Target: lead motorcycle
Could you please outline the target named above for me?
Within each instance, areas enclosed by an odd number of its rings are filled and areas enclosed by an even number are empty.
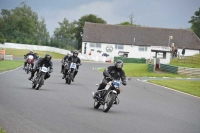
[[[101,90],[98,90],[95,96],[94,97],[94,92],[92,93],[94,100],[94,108],[97,109],[102,105],[103,105],[103,112],[108,112],[115,102],[116,106],[117,105],[119,104],[119,100],[117,96],[117,90],[121,91],[120,86],[121,82],[118,80],[113,80],[109,82],[108,82],[105,88]],[[99,85],[97,84],[96,84],[97,86]]]
[[[35,78],[33,79],[32,84],[32,88],[36,88],[37,91],[44,83],[44,79],[45,75],[48,71],[48,68],[43,66],[44,67],[41,67],[39,68],[39,72],[37,73]]]
[[[25,58],[27,63],[25,67],[25,72],[28,74],[32,69],[32,67],[34,63],[34,57],[32,55],[28,55],[27,59],[24,54],[24,58]]]
[[[74,73],[77,69],[77,66],[80,66],[82,64],[77,64],[72,62],[70,63],[68,62],[67,64],[69,65],[65,67],[66,77],[65,78],[66,84],[71,84],[71,80],[72,81],[74,77]]]
[[[94,108],[97,109],[102,105],[103,105],[103,112],[108,112],[113,105],[113,104],[118,105],[120,101],[119,100],[117,93],[117,91],[120,91],[121,93],[120,84],[121,84],[120,80],[117,80],[113,79],[112,81],[108,82],[105,88],[101,90],[97,90],[97,92],[95,95],[93,91],[92,94],[92,95],[94,99]],[[131,79],[132,78],[128,78],[129,82]],[[95,85],[98,86],[98,84]],[[108,76],[107,78],[109,78]]]

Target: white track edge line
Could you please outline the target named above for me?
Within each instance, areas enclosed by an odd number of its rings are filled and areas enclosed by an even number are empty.
[[[166,89],[170,90],[184,94],[186,94],[186,95],[194,97],[200,99],[200,97],[195,96],[187,93],[176,90],[171,88],[160,85],[153,83],[139,80],[137,80],[143,82],[154,85],[165,88]]]

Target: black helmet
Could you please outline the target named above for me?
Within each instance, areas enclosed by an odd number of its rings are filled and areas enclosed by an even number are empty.
[[[114,64],[114,66],[118,68],[118,69],[122,69],[123,65],[123,61],[121,60],[116,60]]]
[[[50,54],[46,54],[45,56],[45,60],[50,61],[51,59],[51,55]]]
[[[73,57],[75,53],[76,54],[77,54],[76,56],[78,56],[78,54],[79,53],[76,49],[73,53]]]

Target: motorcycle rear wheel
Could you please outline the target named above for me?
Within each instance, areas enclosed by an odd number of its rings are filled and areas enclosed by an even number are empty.
[[[34,89],[35,88],[37,84],[32,84],[32,88]]]
[[[99,108],[101,104],[99,102],[95,101],[94,102],[94,108],[97,109]]]

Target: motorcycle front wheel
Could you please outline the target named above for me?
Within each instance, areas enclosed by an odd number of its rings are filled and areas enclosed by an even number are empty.
[[[26,71],[27,75],[29,72],[30,68],[30,64],[28,64]]]
[[[38,90],[42,85],[44,81],[44,75],[41,75],[40,80],[39,78],[39,83],[37,85],[36,90]]]
[[[115,100],[116,96],[116,94],[112,93],[110,93],[106,96],[105,101],[105,102],[103,106],[103,112],[108,112],[109,110],[112,106]]]

